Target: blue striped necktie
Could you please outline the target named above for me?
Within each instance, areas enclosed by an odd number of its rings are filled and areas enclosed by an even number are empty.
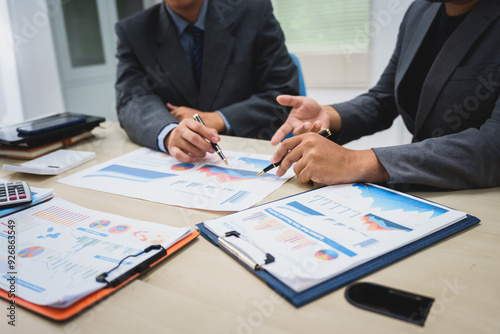
[[[190,25],[189,28],[193,38],[192,61],[193,77],[196,84],[198,88],[200,88],[201,68],[202,63],[203,47],[203,31],[195,26]]]

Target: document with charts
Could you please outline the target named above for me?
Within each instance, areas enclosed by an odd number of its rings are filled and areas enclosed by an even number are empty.
[[[105,283],[96,283],[96,276],[109,271],[127,256],[140,253],[147,247],[153,244],[160,244],[166,249],[191,234],[191,227],[177,228],[161,224],[135,220],[107,213],[87,209],[54,196],[52,200],[0,219],[0,289],[9,291],[10,284],[8,280],[15,269],[16,296],[35,304],[60,308],[67,307],[86,295],[105,287]],[[107,277],[109,281],[119,276],[160,251],[151,251],[138,256],[126,259],[120,266]],[[11,230],[15,230],[15,256],[11,257],[8,251],[12,234]]]
[[[258,172],[270,164],[271,155],[263,155],[224,151],[229,164],[227,167],[216,154],[207,155],[205,159],[199,162],[189,163],[182,163],[167,154],[146,148],[142,148],[58,181],[66,184],[167,204],[199,209],[221,211],[238,211],[254,205],[263,199],[294,175],[291,169],[282,177],[277,177],[274,170],[257,177]]]
[[[205,222],[204,226],[221,239],[252,259],[257,264],[263,264],[262,268],[297,292],[303,291],[361,264],[433,233],[465,218],[466,214],[428,201],[373,185],[357,183],[320,188]],[[265,265],[266,253],[272,255],[276,261]],[[229,231],[237,231],[242,237],[226,236]]]

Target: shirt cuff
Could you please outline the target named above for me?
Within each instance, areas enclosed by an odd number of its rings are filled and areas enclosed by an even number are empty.
[[[232,129],[229,123],[226,118],[220,111],[216,111],[222,118],[224,122],[226,128],[225,135],[232,135]]]
[[[168,153],[168,150],[165,148],[164,143],[165,139],[172,130],[178,126],[178,124],[176,123],[170,123],[162,129],[158,136],[158,142],[157,142],[159,150],[163,152]]]

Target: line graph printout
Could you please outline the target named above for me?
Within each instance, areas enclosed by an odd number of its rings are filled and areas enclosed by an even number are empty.
[[[275,257],[275,261],[262,267],[293,289],[299,292],[340,274],[356,266],[414,241],[465,218],[465,213],[457,211],[408,195],[373,185],[357,183],[320,188],[205,222],[205,226],[219,237],[223,237],[228,231],[236,231],[242,234],[244,238],[224,238],[249,256],[258,264],[264,263],[265,256],[264,250]],[[242,239],[252,241],[243,243]]]
[[[249,207],[259,202],[294,175],[293,171],[289,170],[283,177],[277,177],[274,170],[257,177],[257,174],[270,163],[271,155],[252,154],[224,151],[230,166],[225,165],[216,154],[208,155],[203,161],[190,163],[182,163],[167,154],[146,148],[142,148],[58,181],[66,184],[167,204],[199,209],[221,211],[238,211]]]
[[[165,249],[190,234],[191,228],[176,228],[160,224],[135,220],[107,213],[87,209],[55,197],[49,201],[9,216],[0,219],[0,249],[7,250],[8,242],[7,226],[8,220],[15,220],[17,233],[16,267],[17,271],[16,284],[16,296],[36,304],[59,308],[68,306],[84,296],[104,287],[105,284],[96,282],[96,276],[113,268],[126,256],[138,254],[151,244],[160,243]],[[146,254],[130,258],[123,262],[118,269],[108,276],[109,281],[156,253],[152,251]],[[8,280],[9,265],[6,260],[7,255],[0,251],[0,288],[9,291]]]

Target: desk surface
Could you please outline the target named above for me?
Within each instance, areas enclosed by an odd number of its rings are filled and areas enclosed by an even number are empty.
[[[216,247],[200,237],[191,245],[149,273],[67,322],[61,323],[50,321],[21,308],[16,309],[16,328],[7,324],[7,301],[0,301],[0,328],[2,333],[131,333],[143,332],[180,333],[352,333],[500,333],[500,188],[447,192],[419,192],[414,194],[468,213],[482,219],[480,224],[361,279],[435,298],[425,328],[356,308],[347,302],[342,288],[298,309],[282,299],[265,284]],[[173,226],[191,226],[224,213],[181,208],[55,183],[59,179],[138,148],[115,123],[106,123],[103,127],[95,130],[96,138],[71,148],[97,152],[96,159],[61,175],[52,177],[22,174],[0,170],[0,177],[9,180],[24,179],[34,187],[52,188],[59,197],[88,208]],[[223,136],[221,146],[226,150],[272,154],[275,149],[269,142]],[[264,203],[313,188],[293,178],[266,198]],[[1,158],[3,163],[17,163],[21,161]]]

